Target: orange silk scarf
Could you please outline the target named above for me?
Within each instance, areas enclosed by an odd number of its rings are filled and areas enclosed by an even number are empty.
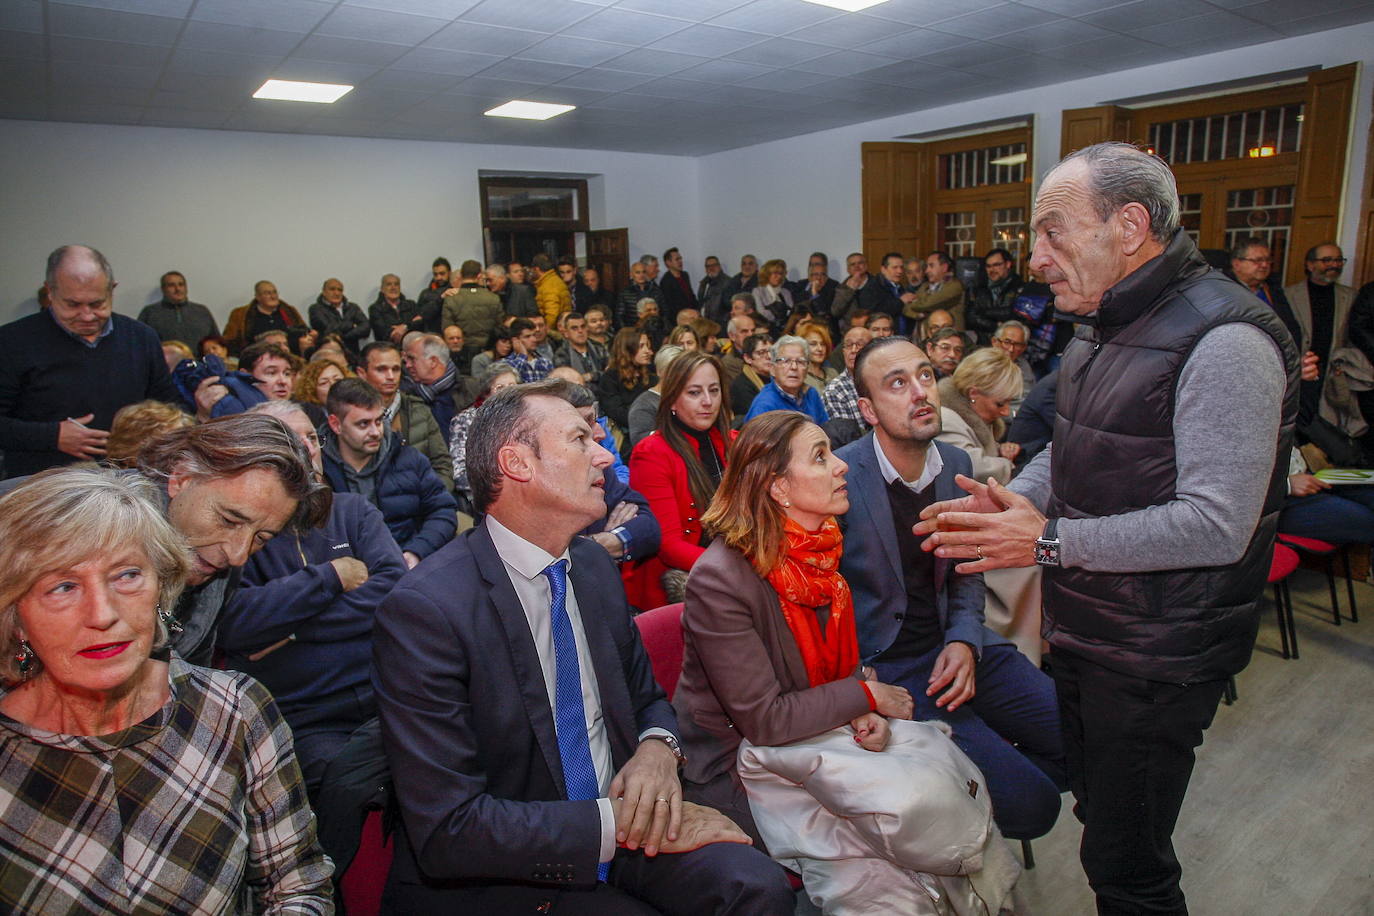
[[[843,549],[841,531],[833,517],[827,519],[818,531],[809,532],[789,518],[785,522],[785,551],[783,561],[765,578],[778,594],[783,614],[801,652],[811,686],[818,686],[852,675],[858,666],[859,656],[853,605],[849,586],[838,571]],[[823,632],[815,610],[830,605],[830,614]]]

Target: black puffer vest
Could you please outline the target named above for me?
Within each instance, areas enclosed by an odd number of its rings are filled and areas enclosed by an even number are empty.
[[[1044,580],[1045,635],[1054,647],[1089,657],[1112,670],[1157,681],[1191,683],[1229,677],[1247,665],[1258,627],[1258,604],[1267,579],[1277,518],[1286,494],[1286,478],[1297,407],[1298,353],[1289,333],[1271,309],[1206,264],[1187,235],[1179,231],[1165,251],[1104,294],[1093,331],[1081,330],[1064,354],[1057,397],[1049,517],[1090,518],[1121,514],[1174,500],[1177,473],[1173,418],[1179,372],[1197,342],[1210,330],[1225,323],[1246,322],[1268,333],[1280,348],[1288,378],[1283,402],[1278,446],[1260,521],[1242,558],[1233,565],[1123,574],[1094,572],[1076,568],[1046,569]]]

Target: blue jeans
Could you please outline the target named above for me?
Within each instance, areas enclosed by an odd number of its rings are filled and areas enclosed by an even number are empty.
[[[1067,782],[1057,699],[1053,681],[1011,645],[986,646],[975,670],[975,696],[952,713],[934,704],[940,695],[926,696],[930,674],[943,646],[914,659],[898,659],[874,662],[880,681],[905,687],[912,693],[916,720],[937,719],[952,725],[954,741],[982,771],[991,794],[995,820],[1005,836],[1012,839],[1032,839],[1048,833],[1056,821]]]
[[[1287,497],[1278,522],[1278,532],[1318,539],[1338,544],[1355,543],[1374,543],[1374,486],[1343,486],[1305,497]]]

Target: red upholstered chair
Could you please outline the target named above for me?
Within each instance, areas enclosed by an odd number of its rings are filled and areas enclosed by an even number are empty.
[[[638,627],[657,682],[672,700],[681,673],[685,645],[681,627],[682,602],[659,607],[636,616],[634,620]],[[802,889],[802,884],[798,876],[789,871],[788,875],[794,891]]]
[[[634,620],[638,627],[656,679],[671,700],[681,673],[684,653],[684,640],[681,627],[682,602],[656,608],[637,615]]]
[[[347,916],[377,916],[381,911],[382,896],[394,853],[394,844],[384,836],[382,828],[382,811],[370,811],[365,821],[358,850],[352,862],[348,864],[339,882],[339,889]]]
[[[1352,622],[1358,622],[1358,615],[1352,578],[1350,572],[1349,548],[1318,539],[1283,533],[1279,533],[1277,537],[1278,541],[1302,554],[1321,558],[1324,563],[1332,605],[1333,621],[1338,627],[1342,623],[1335,583],[1333,557],[1339,553],[1343,562]]]
[[[1280,630],[1283,658],[1298,658],[1298,651],[1291,597],[1286,579],[1298,568],[1300,560],[1297,553],[1288,547],[1276,542],[1267,582],[1274,586],[1274,594]]]

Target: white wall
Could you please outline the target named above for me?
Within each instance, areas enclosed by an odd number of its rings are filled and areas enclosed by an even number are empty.
[[[170,268],[187,273],[192,298],[210,306],[222,323],[231,309],[250,300],[254,281],[271,278],[285,300],[304,311],[329,275],[343,279],[348,296],[366,309],[384,272],[400,273],[406,293],[414,298],[427,280],[433,257],[482,259],[478,171],[578,172],[599,176],[589,181],[592,228],[629,227],[633,256],[674,246],[691,247],[700,236],[695,159],[599,151],[0,120],[0,323],[32,310],[47,253],[60,244],[78,242],[99,247],[111,261],[119,283],[116,310],[131,315],[158,296],[158,276]]]
[[[762,258],[784,257],[794,278],[811,250],[825,250],[831,257],[832,275],[841,276],[844,255],[861,247],[861,142],[890,141],[901,136],[1034,113],[1034,172],[1038,180],[1058,159],[1062,110],[1314,65],[1334,66],[1362,60],[1339,240],[1350,254],[1356,242],[1360,185],[1363,180],[1374,70],[1374,22],[1357,26],[1084,79],[843,127],[810,135],[710,155],[699,159],[703,245],[732,265],[745,250]],[[1353,276],[1353,264],[1348,266],[1346,277]]]

